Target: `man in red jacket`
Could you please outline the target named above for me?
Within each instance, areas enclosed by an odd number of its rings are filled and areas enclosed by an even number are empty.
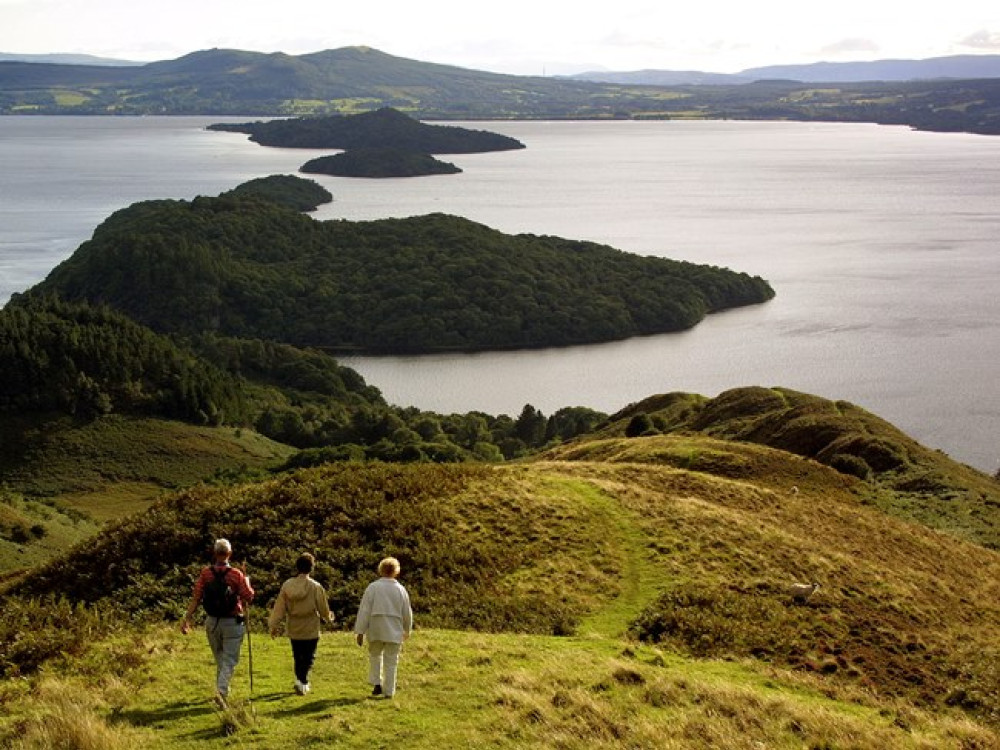
[[[229,692],[229,684],[238,661],[245,630],[245,609],[255,596],[248,577],[240,570],[230,565],[229,560],[232,554],[232,548],[228,539],[220,538],[213,545],[213,564],[204,568],[195,583],[191,600],[181,626],[182,633],[186,634],[191,631],[193,617],[199,605],[204,603],[206,611],[205,628],[208,641],[216,662],[216,703],[224,708]]]

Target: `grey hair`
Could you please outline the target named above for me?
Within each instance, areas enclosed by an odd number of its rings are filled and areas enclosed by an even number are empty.
[[[213,549],[213,553],[216,555],[229,555],[232,551],[232,547],[228,539],[220,538],[214,542]]]

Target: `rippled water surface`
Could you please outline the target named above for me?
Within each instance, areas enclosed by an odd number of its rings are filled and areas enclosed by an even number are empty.
[[[508,232],[551,234],[606,243],[624,250],[726,266],[761,275],[772,283],[778,296],[766,304],[713,316],[689,332],[568,349],[484,354],[344,359],[394,402],[445,411],[517,412],[527,401],[547,413],[565,405],[586,405],[609,412],[654,393],[682,390],[712,395],[739,385],[781,385],[859,404],[890,420],[926,444],[992,473],[1000,460],[1000,392],[995,374],[1000,358],[1000,138],[954,134],[931,134],[871,125],[713,122],[503,122],[466,124],[511,135],[528,145],[523,151],[442,157],[465,170],[459,175],[391,180],[319,179],[336,197],[316,218],[368,219],[436,212],[456,213]],[[207,118],[7,118],[0,118],[0,300],[36,282],[77,247],[110,212],[141,199],[215,194],[251,177],[290,172],[320,152],[261,148],[238,135],[206,132]]]

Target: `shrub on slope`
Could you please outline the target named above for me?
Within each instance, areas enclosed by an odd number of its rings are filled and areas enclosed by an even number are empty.
[[[351,622],[362,593],[383,555],[399,557],[420,623],[489,630],[568,632],[591,600],[615,590],[616,560],[611,550],[595,569],[589,555],[607,549],[606,518],[528,476],[470,465],[405,465],[373,464],[335,464],[298,472],[260,484],[213,489],[196,488],[160,502],[143,514],[110,527],[95,540],[35,572],[10,593],[19,596],[61,595],[90,602],[113,601],[123,612],[176,617],[181,613],[212,539],[223,535],[233,542],[237,561],[247,563],[261,606],[273,599],[300,551],[312,551],[319,561],[316,577],[326,585],[340,624]],[[560,567],[560,555],[577,568],[575,586],[569,590],[553,589],[547,577]]]

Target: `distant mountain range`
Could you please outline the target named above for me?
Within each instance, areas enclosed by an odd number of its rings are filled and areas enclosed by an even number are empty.
[[[607,87],[589,82],[503,75],[400,58],[366,47],[349,47],[297,56],[226,49],[200,50],[176,59],[131,66],[0,61],[0,114],[167,114],[266,115],[352,113],[388,107],[444,118],[590,116],[607,113],[611,102],[588,103],[589,98]]]
[[[750,68],[734,74],[709,73],[697,71],[680,71],[653,69],[627,72],[594,71],[581,73],[566,77],[573,80],[581,80],[613,84],[669,86],[684,85],[730,85],[765,80],[838,83],[884,81],[906,81],[956,79],[1000,78],[1000,55],[961,55],[922,59],[889,59],[864,62],[822,62],[798,65],[778,65]]]
[[[0,52],[0,61],[73,65],[93,65],[117,67],[138,66],[145,64],[141,62],[102,57],[84,54],[24,54]]]
[[[360,113],[390,107],[422,120],[548,119],[715,119],[859,122],[904,125],[923,130],[1000,134],[1000,56],[973,56],[907,61],[760,67],[729,77],[709,73],[657,71],[601,75],[602,81],[574,78],[506,75],[400,58],[368,47],[347,47],[297,56],[221,49],[203,50],[172,60],[136,65],[116,65],[0,61],[0,114],[230,115],[270,117]]]
[[[730,85],[765,80],[789,80],[803,82],[827,82],[838,83],[876,81],[906,81],[952,79],[1000,78],[1000,55],[956,55],[919,59],[886,59],[871,61],[829,62],[755,67],[731,74],[688,70],[646,69],[634,71],[590,71],[553,78],[626,85],[674,86],[679,85]],[[81,54],[25,54],[0,52],[0,61],[120,67],[141,67],[149,63]]]

